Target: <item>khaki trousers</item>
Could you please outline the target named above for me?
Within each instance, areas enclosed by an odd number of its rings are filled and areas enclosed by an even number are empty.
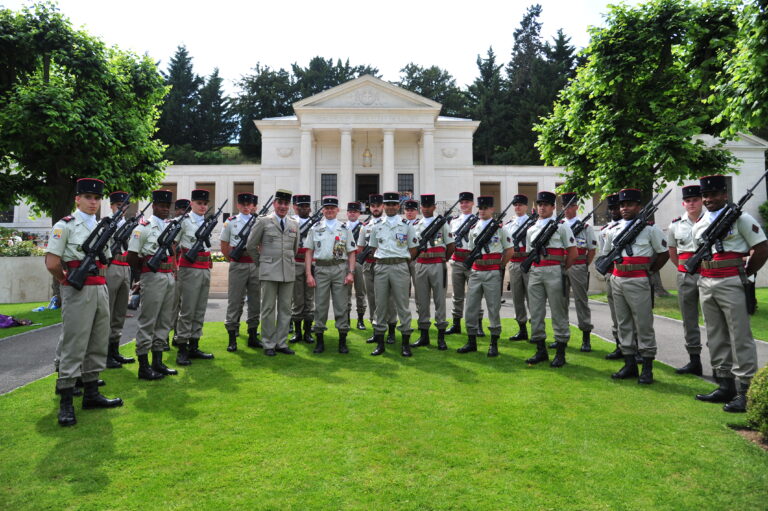
[[[377,298],[376,313],[376,320],[374,324],[374,333],[379,334],[386,333],[389,322],[390,302],[393,302],[400,324],[398,328],[403,335],[409,335],[412,331],[409,303],[410,273],[407,262],[393,264],[375,264],[375,271],[374,290]]]
[[[547,301],[549,305],[555,341],[567,344],[570,338],[570,329],[568,315],[568,302],[563,292],[563,284],[562,280],[563,270],[560,265],[553,266],[531,267],[529,272],[527,293],[531,317],[531,341],[536,342],[546,340],[545,321]]]
[[[200,339],[202,335],[204,319],[207,305],[210,283],[210,269],[182,267],[178,271],[178,284],[180,288],[180,312],[177,324],[178,330],[176,337],[179,344],[185,344],[190,339]]]
[[[416,263],[414,286],[419,329],[429,329],[431,325],[430,302],[431,296],[435,309],[435,325],[438,330],[444,330],[448,324],[446,320],[446,298],[445,279],[446,268],[445,263],[430,264]]]
[[[131,270],[130,266],[123,266],[114,264],[110,264],[106,271],[106,279],[109,298],[110,320],[109,344],[119,344],[126,315],[131,283]]]
[[[453,295],[452,300],[452,317],[455,319],[460,319],[464,317],[466,289],[471,273],[471,269],[467,269],[463,262],[451,261],[451,273],[452,291]],[[479,321],[482,321],[483,315],[482,307],[479,312],[480,316]]]
[[[702,349],[699,322],[699,290],[698,286],[699,276],[698,274],[691,275],[685,272],[677,272],[678,302],[682,316],[683,322],[686,349],[689,354],[700,354]]]
[[[515,312],[515,319],[522,324],[528,321],[528,314],[526,306],[527,298],[527,294],[528,274],[523,272],[520,268],[520,262],[511,262],[508,267],[507,272],[509,276],[510,287],[513,297],[513,301]]]
[[[304,263],[300,264],[296,263],[295,282],[293,288],[292,307],[291,309],[292,321],[300,321],[307,320],[312,321],[314,313],[314,297],[315,289],[307,286],[305,272],[306,274]]]
[[[592,331],[593,327],[591,319],[591,312],[588,301],[589,273],[587,264],[574,264],[567,272],[568,277],[567,281],[569,289],[573,294],[577,314],[578,328],[583,331]],[[568,307],[568,303],[570,299],[570,292],[567,292],[566,307]]]
[[[371,316],[371,321],[375,326],[376,320],[376,296],[374,280],[377,267],[374,263],[364,263],[363,273],[369,309]],[[387,320],[386,324],[397,324],[397,318],[394,303],[391,298],[389,305],[386,318]]]
[[[700,277],[698,282],[700,301],[705,321],[707,336],[707,343],[715,376],[724,377],[737,377],[743,382],[749,382],[757,370],[757,355],[756,344],[752,335],[750,320],[747,310],[744,289],[739,276],[722,278]]]
[[[248,304],[247,326],[249,329],[258,327],[260,316],[260,293],[259,264],[231,261],[228,274],[228,299],[225,324],[225,328],[229,331],[239,331],[240,321],[246,299]]]
[[[359,318],[363,318],[366,311],[366,301],[365,278],[362,264],[356,264],[355,268],[353,289],[354,293],[350,292],[347,309],[350,316],[351,316],[352,304],[352,295],[354,294],[356,305],[356,311]]]
[[[136,337],[136,355],[144,355],[151,351],[162,351],[171,327],[173,308],[176,284],[173,273],[157,273],[148,272],[140,274],[142,302],[138,318],[138,329]]]
[[[639,352],[642,357],[650,357],[655,358],[657,347],[653,325],[652,294],[650,283],[648,277],[619,277],[611,275],[610,279],[618,325],[619,340],[622,354],[627,355],[634,355]]]
[[[606,289],[606,295],[612,321],[612,330],[613,338],[618,341],[618,321],[616,315],[615,306],[610,278],[611,278],[611,274],[609,274],[605,277]],[[617,345],[619,344],[617,341]]]
[[[262,343],[265,349],[287,348],[286,338],[288,334],[291,318],[290,312],[293,294],[294,281],[285,282],[261,280],[261,325]]]
[[[492,336],[499,336],[501,332],[500,314],[502,278],[500,270],[477,271],[472,269],[469,277],[465,305],[466,330],[468,335],[477,335],[479,326],[482,319],[482,300],[484,297],[490,323],[489,330]]]
[[[341,333],[346,333],[350,330],[347,314],[347,306],[349,302],[350,286],[344,285],[347,269],[346,261],[340,264],[329,266],[316,266],[315,273],[316,286],[315,291],[315,306],[313,332],[322,332],[328,329],[326,325],[331,298],[333,302],[333,309],[336,329]]]
[[[80,292],[68,285],[62,285],[60,289],[62,300],[62,331],[57,349],[59,357],[57,387],[61,389],[74,387],[76,379],[82,376],[84,383],[97,380],[101,371],[105,370],[110,325],[109,306],[109,295],[106,285],[85,285]]]

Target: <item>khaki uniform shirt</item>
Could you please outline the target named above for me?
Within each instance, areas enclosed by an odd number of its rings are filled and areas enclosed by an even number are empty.
[[[349,253],[356,251],[356,245],[352,233],[345,223],[337,220],[333,228],[329,227],[324,218],[311,228],[306,238],[305,243],[306,248],[314,251],[313,256],[315,260],[328,261],[345,261]]]
[[[491,242],[487,245],[485,250],[483,250],[483,254],[498,253],[502,253],[507,249],[512,247],[511,235],[502,228],[496,231],[496,234],[491,238]],[[478,221],[469,233],[469,241],[467,249],[471,251],[475,248],[475,240],[481,233],[488,222],[493,220],[486,220],[486,221],[479,219]]]
[[[417,236],[414,227],[408,223],[408,221],[396,214],[394,217],[383,217],[382,221],[376,223],[373,227],[369,241],[370,246],[376,248],[375,259],[392,258],[410,258],[409,248],[414,248],[418,246]],[[394,218],[394,221],[390,221],[389,218]]]
[[[450,230],[448,223],[445,223],[429,244],[427,248],[436,247],[447,247],[448,244],[454,243],[453,234]],[[419,241],[421,239],[422,233],[429,227],[436,217],[435,216],[428,218],[422,218],[415,220],[413,225]]]
[[[377,218],[372,218],[360,231],[357,241],[358,247],[362,248],[366,247],[369,243],[371,235],[374,225],[382,221],[383,221],[384,216]]]
[[[641,232],[634,241],[631,246],[633,253],[631,257],[652,257],[656,254],[668,251],[667,243],[661,230],[656,225],[647,225]],[[608,254],[612,248],[612,242],[614,237],[620,234],[628,222],[624,220],[620,220],[614,225],[606,230],[605,241],[602,250],[603,255]],[[621,255],[623,257],[630,257],[624,249]]]
[[[746,213],[742,213],[722,242],[723,248],[725,252],[748,253],[752,247],[766,240],[766,236],[759,224],[752,216]],[[716,217],[718,212],[714,215],[707,211],[699,221],[692,227],[692,235],[695,241],[696,248],[702,244],[701,236]],[[713,244],[712,253],[716,253],[716,248]]]
[[[179,245],[183,248],[188,249],[192,247],[196,240],[195,234],[197,230],[205,221],[205,217],[191,212],[182,222],[182,227],[179,236]],[[210,250],[206,247],[203,247],[203,251]]]
[[[569,225],[562,221],[558,226],[557,230],[550,239],[545,248],[556,248],[565,249],[576,246],[576,241]],[[540,219],[528,229],[526,236],[526,241],[525,246],[529,251],[532,246],[532,242],[543,228],[550,222],[555,220],[554,216],[544,219]]]
[[[98,224],[95,215],[87,215],[79,210],[72,214],[60,220],[54,224],[50,235],[46,252],[60,257],[63,262],[76,261],[80,261],[86,256],[82,249],[82,245]],[[110,258],[111,254],[108,243],[104,249],[105,255]]]
[[[674,219],[670,224],[668,229],[667,240],[668,246],[677,248],[678,253],[683,252],[693,252],[697,249],[694,241],[692,231],[696,221],[691,221],[686,213],[681,217]]]
[[[251,215],[246,216],[242,214],[238,214],[229,218],[224,224],[220,237],[220,241],[229,243],[233,250],[240,242],[240,238],[238,235],[251,217]],[[252,258],[254,262],[259,262],[258,257],[254,258],[249,254]],[[255,228],[255,224],[259,221],[257,219],[251,229]]]
[[[578,235],[574,235],[576,247],[581,251],[586,250],[598,250],[598,244],[594,229],[590,224],[587,224]],[[577,216],[572,219],[566,219],[565,222],[572,230],[573,225],[579,220]]]
[[[153,215],[147,220],[142,220],[132,233],[128,245],[128,251],[134,252],[140,256],[152,256],[158,250],[158,239],[166,227],[166,222]]]
[[[298,222],[289,216],[284,217],[285,228],[281,230],[279,217],[273,213],[264,217],[259,218],[252,230],[246,246],[248,253],[253,257],[259,253],[259,276],[260,280],[283,282],[295,281],[296,265],[294,258],[298,245],[299,231]]]

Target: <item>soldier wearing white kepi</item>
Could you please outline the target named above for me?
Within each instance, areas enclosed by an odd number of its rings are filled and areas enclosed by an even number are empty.
[[[758,367],[756,345],[752,334],[745,292],[749,282],[768,259],[768,241],[758,222],[749,214],[742,212],[723,240],[721,247],[712,246],[712,260],[701,262],[701,274],[698,285],[701,306],[705,321],[708,346],[715,378],[720,386],[712,392],[695,396],[699,400],[718,403],[725,402],[724,411],[743,414],[747,408],[746,395],[753,377]],[[708,210],[692,229],[697,248],[702,242],[702,236],[723,211],[729,198],[725,176],[716,175],[701,178],[700,183],[704,206]],[[748,262],[744,265],[744,258],[748,256]],[[734,379],[738,377],[738,387]]]
[[[525,244],[515,247],[513,238],[513,250],[507,272],[512,293],[516,321],[518,325],[518,333],[508,339],[512,341],[523,341],[529,338],[527,329],[528,313],[526,306],[527,300],[527,292],[528,274],[520,270],[520,265],[525,259],[527,255]],[[504,226],[505,230],[510,237],[529,220],[528,209],[529,200],[526,195],[518,194],[513,196],[512,201],[515,217]],[[523,244],[526,237],[523,236]]]
[[[445,342],[445,330],[448,324],[446,320],[446,261],[451,257],[455,246],[447,221],[429,242],[427,250],[419,254],[415,262],[415,276],[414,287],[420,336],[417,342],[413,343],[412,347],[428,346],[430,344],[429,331],[431,326],[430,303],[430,296],[433,300],[435,308],[435,325],[438,331],[437,345],[439,350],[446,350],[447,346]],[[420,241],[424,232],[435,220],[436,203],[434,194],[422,194],[420,198],[423,217],[415,222],[415,229]]]
[[[354,280],[356,245],[352,233],[345,224],[336,219],[338,212],[338,198],[334,196],[324,196],[322,202],[324,219],[313,226],[306,239],[306,279],[308,287],[315,288],[315,315],[314,330],[316,337],[316,346],[313,352],[319,354],[324,352],[324,334],[331,298],[333,302],[335,325],[339,335],[338,352],[344,354],[348,353],[346,339],[350,327],[347,312],[350,290]],[[314,259],[316,267],[314,277],[310,266]]]
[[[109,344],[106,365],[107,369],[120,368],[124,364],[135,363],[134,358],[122,356],[119,351],[119,347],[127,311],[128,300],[131,286],[131,270],[126,259],[127,253],[123,252],[118,254],[113,254],[113,259],[106,271],[107,288],[109,294],[110,316],[110,325]],[[113,214],[128,198],[128,193],[121,191],[110,193],[110,205]],[[121,218],[118,223],[118,229],[126,222],[125,218]]]
[[[348,306],[348,318],[351,318],[352,302],[352,296],[354,293],[357,315],[357,328],[360,330],[366,330],[364,319],[366,308],[366,299],[365,284],[363,272],[363,264],[356,264],[354,278],[353,291],[350,295]],[[362,212],[362,206],[360,202],[349,202],[347,206],[347,219],[346,226],[353,235],[353,239],[356,244],[364,225],[359,219]],[[360,252],[359,247],[355,253]]]
[[[374,279],[374,288],[377,300],[376,311],[376,321],[374,325],[376,348],[371,354],[380,355],[385,352],[384,339],[388,317],[389,302],[392,297],[400,323],[399,327],[402,338],[401,354],[405,357],[411,356],[409,340],[412,331],[408,295],[410,279],[408,263],[415,255],[418,244],[414,228],[403,218],[398,215],[399,203],[399,194],[395,192],[384,192],[383,199],[386,217],[374,225],[369,240],[370,247],[375,248],[376,267]]]
[[[295,258],[295,281],[293,289],[292,316],[294,335],[290,340],[291,344],[302,340],[308,344],[314,342],[311,333],[314,311],[314,289],[309,287],[306,282],[305,267],[305,254],[307,250],[305,239],[299,239],[299,243]],[[292,199],[298,213],[295,219],[298,223],[300,232],[304,225],[309,220],[311,211],[311,195],[294,195]]]
[[[60,220],[53,226],[46,251],[45,267],[61,285],[62,305],[62,331],[59,347],[57,390],[60,395],[59,425],[70,426],[76,424],[73,401],[76,379],[82,377],[84,385],[83,409],[116,407],[124,404],[120,398],[109,399],[98,393],[99,373],[105,369],[110,324],[109,313],[109,300],[105,277],[105,267],[97,260],[94,268],[85,279],[83,288],[79,291],[67,283],[67,272],[79,267],[85,256],[82,246],[97,225],[96,214],[99,210],[104,187],[103,180],[85,178],[77,181],[75,201],[78,207],[75,213]],[[104,250],[109,257],[109,246]]]
[[[649,272],[659,271],[669,258],[667,243],[662,232],[657,226],[648,224],[643,229],[631,245],[631,254],[626,250],[622,251],[620,262],[614,264],[610,281],[618,323],[620,344],[625,363],[621,369],[611,376],[615,379],[625,379],[637,376],[639,384],[653,384],[653,363],[657,350],[655,334],[653,326],[652,291]],[[602,254],[607,254],[611,251],[614,239],[619,236],[627,226],[637,220],[637,216],[642,210],[640,189],[624,189],[619,192],[619,201],[622,218],[607,234]],[[638,350],[642,358],[642,372],[638,377],[636,354]]]
[[[258,200],[257,196],[251,193],[240,193],[237,197],[237,206],[239,213],[231,217],[225,222],[220,238],[221,253],[229,260],[228,285],[228,301],[225,325],[229,337],[227,351],[232,352],[237,351],[237,338],[239,331],[240,321],[246,299],[248,304],[247,326],[248,336],[248,346],[254,348],[261,348],[262,346],[258,338],[258,328],[260,320],[260,297],[259,260],[254,258],[245,251],[239,255],[237,260],[231,259],[231,252],[238,244],[247,242],[247,239],[241,239],[240,235],[247,224],[252,220]]]
[[[683,321],[685,344],[690,360],[685,366],[676,369],[676,374],[689,374],[702,375],[702,368],[700,354],[702,349],[699,322],[699,292],[698,288],[699,270],[694,274],[688,274],[685,269],[684,264],[696,250],[692,232],[693,227],[700,218],[702,211],[702,198],[699,184],[682,187],[682,203],[686,214],[673,220],[669,226],[667,238],[671,262],[677,267],[678,302]]]
[[[176,284],[174,274],[175,258],[166,256],[154,273],[147,264],[158,249],[158,239],[166,227],[172,201],[172,192],[167,190],[152,191],[152,216],[148,219],[142,219],[131,234],[127,254],[127,260],[140,275],[142,299],[138,320],[138,330],[136,336],[136,352],[139,359],[138,378],[148,380],[160,379],[167,375],[176,375],[178,371],[168,368],[162,361],[164,345],[172,325],[173,302]],[[149,363],[148,357],[150,350],[152,354],[152,364]]]
[[[598,243],[593,228],[590,224],[582,224],[580,219],[576,215],[578,209],[577,198],[565,211],[565,221],[569,226],[574,234],[578,256],[574,263],[567,271],[567,284],[573,292],[577,315],[578,327],[582,333],[582,343],[580,351],[585,352],[591,352],[591,342],[590,335],[593,328],[588,300],[589,278],[589,267],[594,259]],[[561,200],[564,207],[577,195],[573,193],[562,193]],[[566,290],[566,306],[568,306],[569,294]],[[577,227],[581,230],[577,235],[574,231]]]
[[[567,223],[561,222],[545,247],[539,263],[534,262],[529,270],[528,291],[528,299],[531,315],[531,341],[537,345],[537,352],[525,362],[530,365],[549,360],[546,343],[545,318],[547,301],[549,305],[556,346],[556,354],[551,363],[550,367],[561,367],[566,363],[565,350],[570,337],[570,330],[568,314],[568,304],[564,287],[564,273],[568,271],[577,257],[577,251],[572,231]],[[527,232],[526,241],[526,248],[529,252],[534,249],[532,243],[543,229],[551,222],[555,221],[555,211],[556,195],[548,190],[537,193],[536,203],[539,219]]]
[[[621,215],[619,207],[618,194],[611,194],[606,197],[606,202],[608,213],[610,216],[610,221],[601,228],[598,239],[598,247],[599,253],[602,253],[605,246],[605,240],[610,229],[614,227],[621,219]],[[606,296],[612,320],[612,333],[616,346],[613,352],[606,355],[605,358],[611,360],[616,360],[623,359],[618,334],[618,321],[616,317],[615,307],[610,280],[610,273],[606,278]]]

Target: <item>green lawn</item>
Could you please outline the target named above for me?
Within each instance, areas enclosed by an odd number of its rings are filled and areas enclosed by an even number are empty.
[[[755,290],[758,304],[758,308],[755,314],[751,318],[751,326],[754,338],[762,340],[768,340],[768,288],[759,288]],[[663,316],[680,320],[682,319],[677,300],[677,290],[667,290],[674,296],[666,297],[655,297],[654,313]],[[607,302],[607,298],[605,294],[597,294],[595,295],[590,295],[589,298],[603,302]],[[704,325],[703,315],[700,314],[699,323]]]
[[[202,347],[215,353],[214,361],[197,361],[178,376],[156,382],[136,381],[136,365],[106,372],[105,395],[122,397],[127,405],[115,410],[82,411],[77,405],[78,425],[69,429],[57,426],[53,376],[37,381],[0,398],[0,509],[14,509],[218,509],[507,510],[765,509],[768,498],[768,454],[730,429],[728,423],[743,423],[744,418],[723,413],[719,407],[694,401],[693,394],[713,387],[699,378],[674,375],[670,367],[656,367],[657,384],[641,387],[634,381],[615,382],[608,377],[620,365],[602,358],[614,345],[593,337],[594,353],[580,354],[575,329],[567,366],[557,371],[545,365],[528,368],[522,361],[534,352],[531,344],[502,341],[501,358],[486,358],[487,338],[481,340],[480,353],[466,355],[421,348],[408,360],[391,348],[384,357],[370,357],[363,332],[350,335],[352,353],[344,357],[335,352],[335,336],[328,335],[331,350],[320,356],[311,354],[311,345],[299,345],[297,356],[269,358],[247,347],[229,355],[222,323],[206,324]],[[453,350],[463,344],[464,336],[450,336],[449,345]],[[515,331],[513,320],[504,320],[504,339]]]
[[[16,317],[18,319],[28,319],[33,321],[33,325],[20,327],[15,327],[0,329],[0,339],[10,336],[61,322],[61,313],[60,309],[54,310],[46,310],[39,312],[32,312],[32,309],[42,306],[47,306],[49,302],[33,302],[29,303],[0,304],[0,314]]]

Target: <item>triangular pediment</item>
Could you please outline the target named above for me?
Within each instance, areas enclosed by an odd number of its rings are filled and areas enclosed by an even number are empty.
[[[294,111],[329,109],[399,109],[432,110],[439,113],[441,104],[409,91],[369,75],[355,79],[293,104]]]

